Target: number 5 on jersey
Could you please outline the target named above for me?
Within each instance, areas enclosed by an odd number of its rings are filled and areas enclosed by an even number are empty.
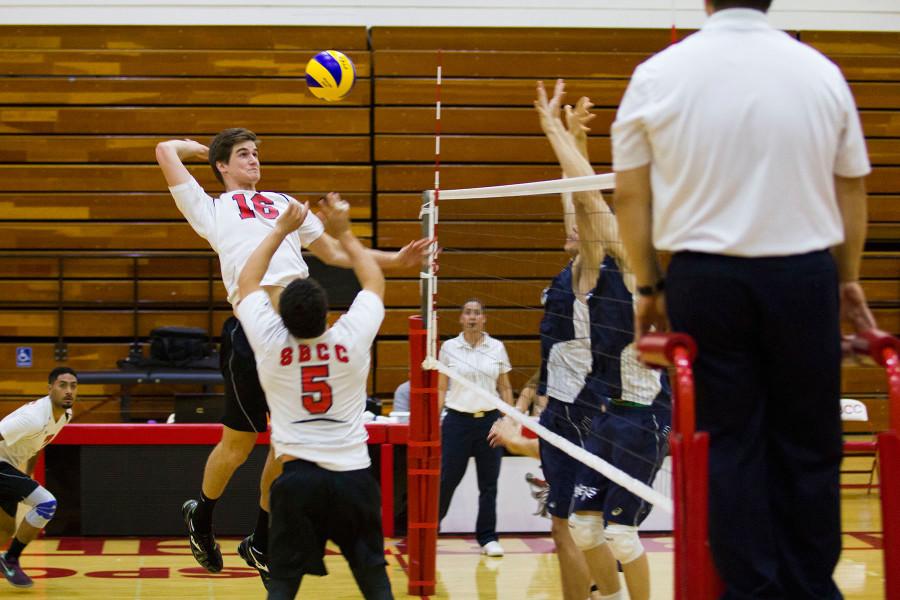
[[[324,414],[332,407],[332,390],[327,381],[329,374],[329,365],[307,365],[301,368],[302,386],[301,398],[304,408],[311,414]]]

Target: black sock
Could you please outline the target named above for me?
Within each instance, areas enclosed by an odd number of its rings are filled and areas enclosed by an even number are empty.
[[[27,544],[22,542],[15,536],[9,548],[6,553],[7,557],[18,561],[23,550]]]
[[[201,490],[200,499],[193,516],[194,526],[197,531],[205,533],[211,531],[212,523],[212,515],[217,499],[211,499],[205,496]]]
[[[260,552],[267,555],[268,543],[269,517],[269,513],[261,508],[259,508],[258,517],[256,528],[253,534],[253,547]]]

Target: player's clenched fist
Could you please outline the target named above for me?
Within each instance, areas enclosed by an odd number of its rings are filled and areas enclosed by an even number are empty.
[[[339,193],[335,192],[330,192],[323,197],[318,202],[321,212],[319,215],[325,226],[327,232],[334,237],[337,237],[350,229],[350,204],[342,199]]]
[[[276,229],[285,236],[299,228],[305,219],[309,211],[309,206],[308,202],[301,205],[298,201],[290,201],[287,208],[277,220],[275,226]]]

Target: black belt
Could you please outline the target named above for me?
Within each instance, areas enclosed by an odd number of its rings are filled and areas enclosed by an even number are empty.
[[[482,418],[486,416],[490,416],[494,414],[500,412],[496,409],[486,411],[468,412],[460,411],[450,408],[446,408],[447,412],[471,418]]]

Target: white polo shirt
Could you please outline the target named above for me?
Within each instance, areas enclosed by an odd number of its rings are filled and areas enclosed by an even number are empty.
[[[0,461],[8,463],[18,468],[23,468],[26,462],[52,441],[63,427],[72,418],[72,410],[67,408],[59,420],[53,420],[52,403],[49,395],[22,406],[0,420],[0,435],[3,439],[0,443]]]
[[[196,233],[207,240],[219,258],[223,282],[226,288],[229,302],[235,307],[239,301],[238,277],[248,258],[266,236],[271,232],[278,217],[295,198],[280,193],[237,190],[224,193],[216,199],[209,196],[194,178],[186,182],[169,188],[177,206]],[[276,251],[262,281],[262,285],[286,286],[295,279],[308,277],[308,268],[302,256],[301,246],[308,246],[324,233],[324,225],[311,211],[298,230],[288,235]]]
[[[853,96],[838,67],[812,48],[771,27],[762,12],[750,9],[729,9],[713,13],[701,30],[646,61],[635,70],[612,127],[614,171],[630,170],[652,162],[653,238],[656,249],[674,251],[686,250],[747,257],[793,255],[826,248],[843,242],[843,227],[835,196],[833,176],[860,177],[871,172],[864,139]]]
[[[462,333],[460,335],[444,342],[440,349],[439,360],[486,391],[499,398],[497,391],[497,380],[500,374],[507,373],[512,369],[504,344],[498,340],[485,333],[479,343],[474,346],[469,344]],[[456,411],[472,413],[496,409],[489,401],[477,397],[461,386],[454,386],[452,378],[448,382],[448,390],[445,397],[445,407]]]

